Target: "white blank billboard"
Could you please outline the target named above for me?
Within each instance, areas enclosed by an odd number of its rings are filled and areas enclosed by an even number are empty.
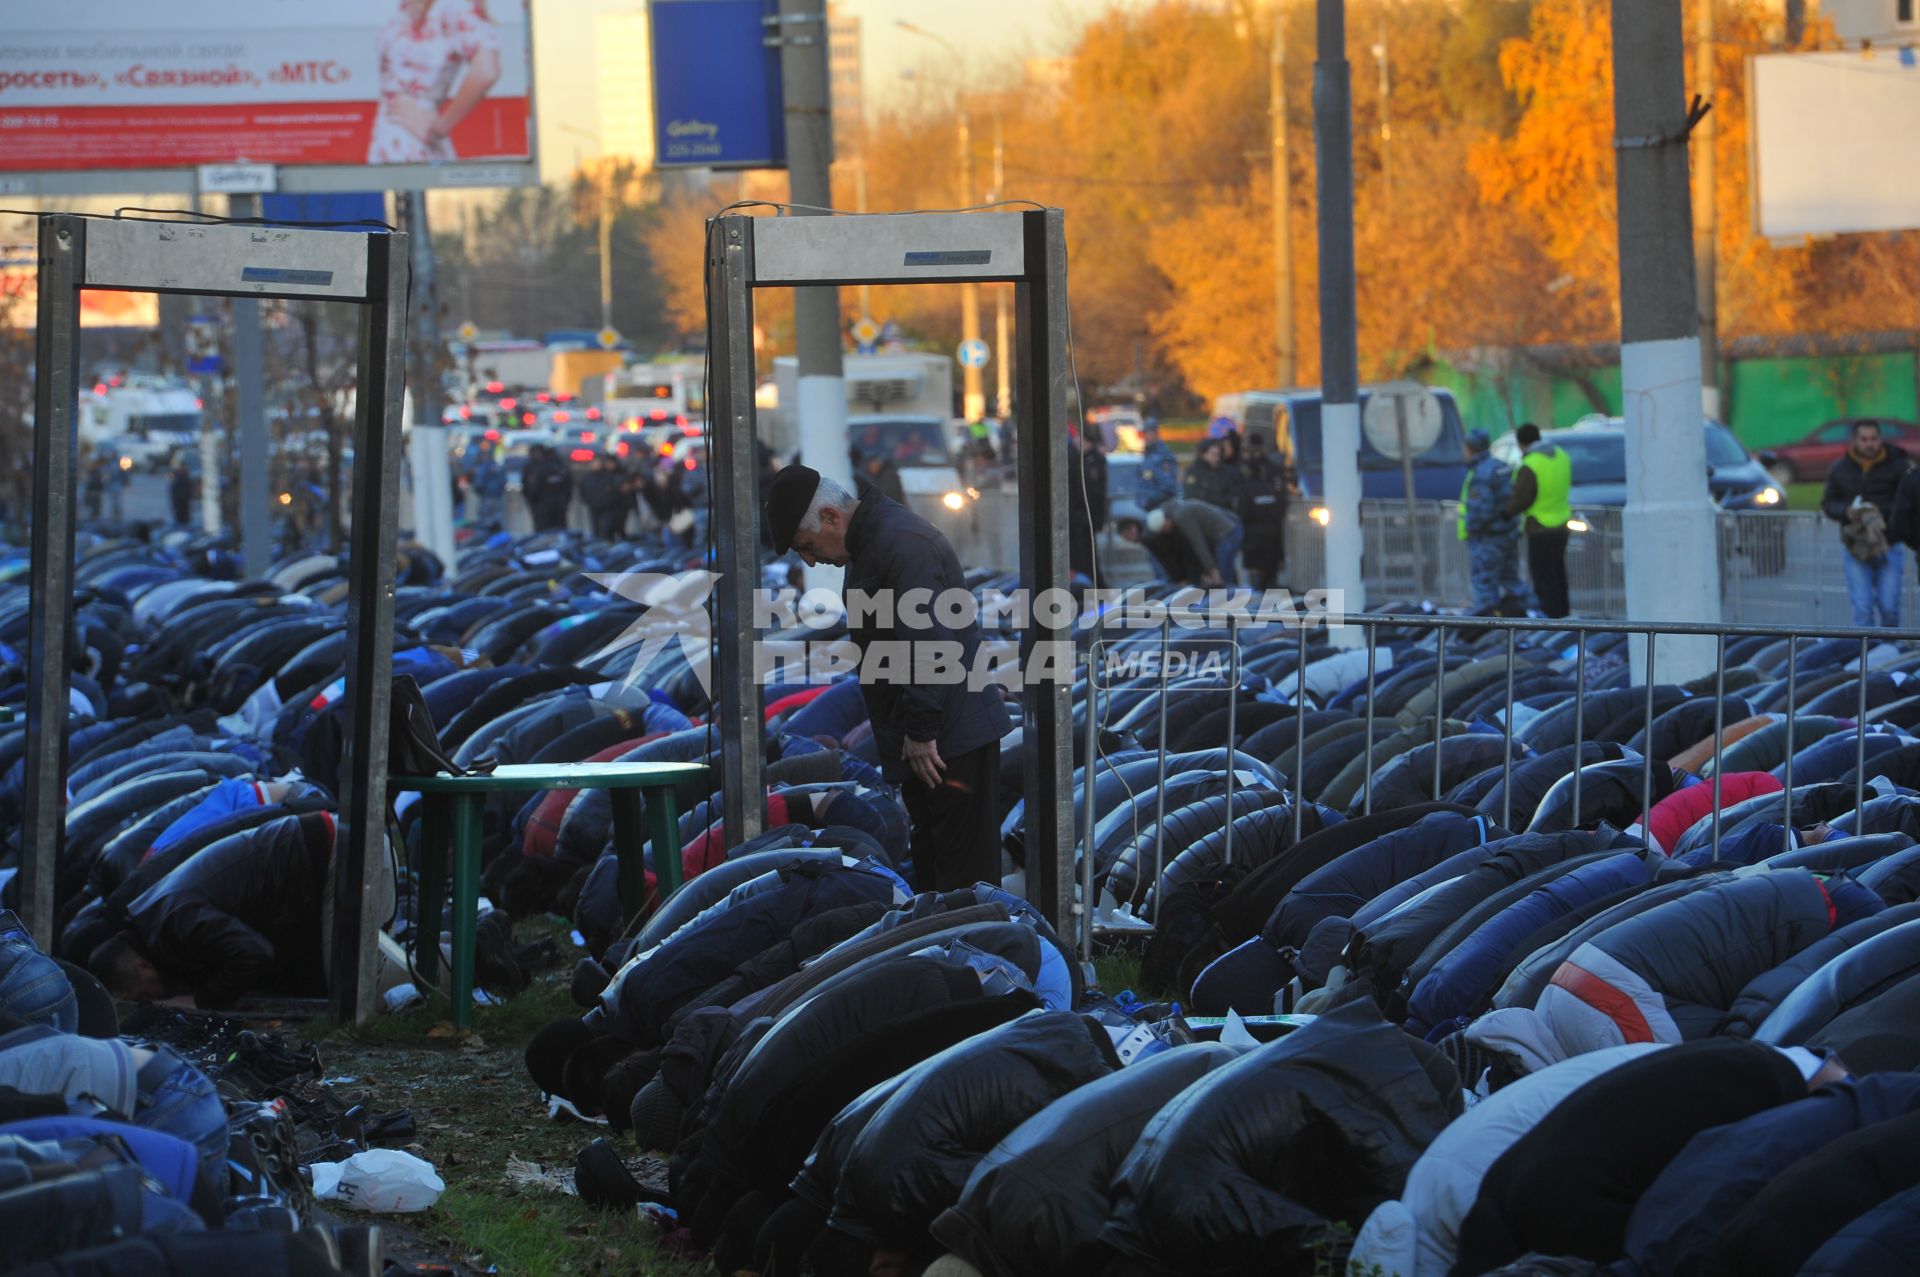
[[[1820,234],[1920,229],[1920,60],[1903,64],[1900,50],[1878,50],[1870,59],[1859,52],[1762,55],[1752,58],[1749,91],[1757,225],[1762,236],[1775,239]]]

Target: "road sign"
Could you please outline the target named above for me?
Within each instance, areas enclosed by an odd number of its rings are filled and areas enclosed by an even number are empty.
[[[984,341],[976,340],[962,342],[957,351],[958,362],[965,368],[984,368],[990,360],[990,349]]]
[[[863,316],[852,325],[851,332],[856,342],[863,346],[872,346],[880,337],[882,330],[872,318]]]
[[[479,337],[479,330],[473,322],[469,321],[461,324],[457,330],[457,338],[464,343],[471,343]]]
[[[212,316],[191,316],[188,321],[185,333],[185,341],[188,372],[196,374],[217,375],[222,371],[219,320]]]
[[[621,342],[621,335],[611,326],[601,329],[597,335],[597,342],[602,349],[613,349]]]
[[[277,192],[277,174],[274,164],[242,163],[225,164],[203,164],[198,167],[198,189],[201,194],[264,194]]]
[[[1388,459],[1399,460],[1424,453],[1438,441],[1443,427],[1442,411],[1438,400],[1428,388],[1412,382],[1397,382],[1371,390],[1363,416],[1363,428],[1368,444]]]

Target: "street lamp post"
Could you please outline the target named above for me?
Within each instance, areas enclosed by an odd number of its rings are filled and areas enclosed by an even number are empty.
[[[1298,384],[1293,301],[1293,257],[1290,222],[1291,196],[1285,90],[1286,57],[1284,16],[1277,1],[1272,6],[1273,25],[1269,64],[1270,163],[1275,265],[1277,370],[1279,388],[1292,388]]]
[[[612,280],[610,244],[613,196],[611,166],[598,134],[564,123],[556,123],[558,128],[591,141],[599,150],[600,171],[596,178],[599,208],[598,227],[601,326],[604,331],[612,328]]]
[[[904,19],[897,19],[895,25],[903,30],[936,43],[952,58],[955,68],[954,89],[958,122],[959,174],[959,208],[969,206],[972,197],[970,117],[962,80],[963,65],[958,50],[946,39]],[[986,413],[982,373],[979,367],[965,366],[963,370],[963,409],[965,418],[970,422],[979,421]],[[978,283],[962,283],[962,315],[963,341],[971,343],[979,340],[980,324]],[[996,351],[996,357],[1005,360],[1005,351]]]

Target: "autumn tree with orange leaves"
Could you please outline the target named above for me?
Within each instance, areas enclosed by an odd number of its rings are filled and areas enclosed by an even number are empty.
[[[1312,78],[1315,15],[1310,0],[1164,0],[1107,12],[1086,26],[1063,62],[969,65],[963,84],[924,75],[912,90],[883,94],[859,144],[834,169],[836,205],[851,209],[860,164],[871,211],[951,207],[959,196],[957,106],[968,108],[974,199],[986,193],[996,121],[1005,152],[1004,196],[1066,209],[1076,357],[1083,388],[1093,398],[1142,367],[1165,405],[1273,383],[1277,354],[1267,88],[1268,56],[1276,18],[1286,35],[1295,347],[1302,381],[1315,381],[1318,358]],[[1530,346],[1613,341],[1617,334],[1617,255],[1609,0],[1350,0],[1348,57],[1354,69],[1357,269],[1362,374],[1370,380],[1417,372],[1432,359],[1479,352],[1485,363],[1522,363]],[[1745,76],[1748,56],[1780,47],[1780,18],[1761,0],[1716,0],[1715,162],[1720,336],[1920,328],[1920,236],[1850,236],[1814,244],[1768,244],[1752,228]],[[705,216],[726,202],[716,189],[669,196],[647,236],[675,324],[690,335],[704,327],[699,235]],[[873,289],[873,312],[934,349],[951,349],[960,332],[955,288]],[[1371,48],[1386,48],[1392,74],[1390,159],[1378,137],[1382,105]],[[790,341],[790,329],[769,309],[768,343]],[[857,314],[853,290],[842,290],[848,319]]]

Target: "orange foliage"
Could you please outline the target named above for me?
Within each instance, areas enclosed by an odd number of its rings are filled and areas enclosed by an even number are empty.
[[[1276,350],[1267,60],[1275,14],[1284,27],[1295,338],[1301,382],[1317,380],[1318,326],[1313,118],[1314,7],[1310,0],[1165,0],[1108,11],[1085,27],[1062,65],[968,66],[963,84],[925,76],[914,95],[887,94],[861,139],[844,139],[834,176],[836,206],[853,209],[862,168],[869,211],[951,207],[960,200],[960,102],[968,108],[972,202],[991,190],[995,120],[1005,147],[1003,197],[1066,208],[1078,370],[1090,399],[1131,375],[1138,359],[1163,404],[1274,383]],[[1349,52],[1353,89],[1361,373],[1371,380],[1415,371],[1434,351],[1512,352],[1535,343],[1609,341],[1617,334],[1618,265],[1609,0],[1349,0]],[[1717,28],[1713,123],[1720,335],[1913,328],[1920,285],[1920,236],[1852,236],[1821,244],[1771,245],[1753,233],[1745,59],[1778,47],[1779,19],[1769,0],[1714,0]],[[704,326],[699,250],[702,219],[735,195],[731,179],[716,190],[668,195],[647,238],[675,323],[691,334]],[[951,349],[961,333],[958,288],[872,289],[872,313],[935,349]],[[761,294],[763,326],[776,344],[791,335],[776,294]],[[1386,52],[1392,96],[1382,101],[1374,45]],[[983,323],[992,339],[993,289],[982,290]],[[846,317],[859,313],[857,289],[841,290]],[[1694,39],[1694,0],[1685,0],[1687,40]],[[1381,139],[1383,109],[1391,112],[1392,142]]]

